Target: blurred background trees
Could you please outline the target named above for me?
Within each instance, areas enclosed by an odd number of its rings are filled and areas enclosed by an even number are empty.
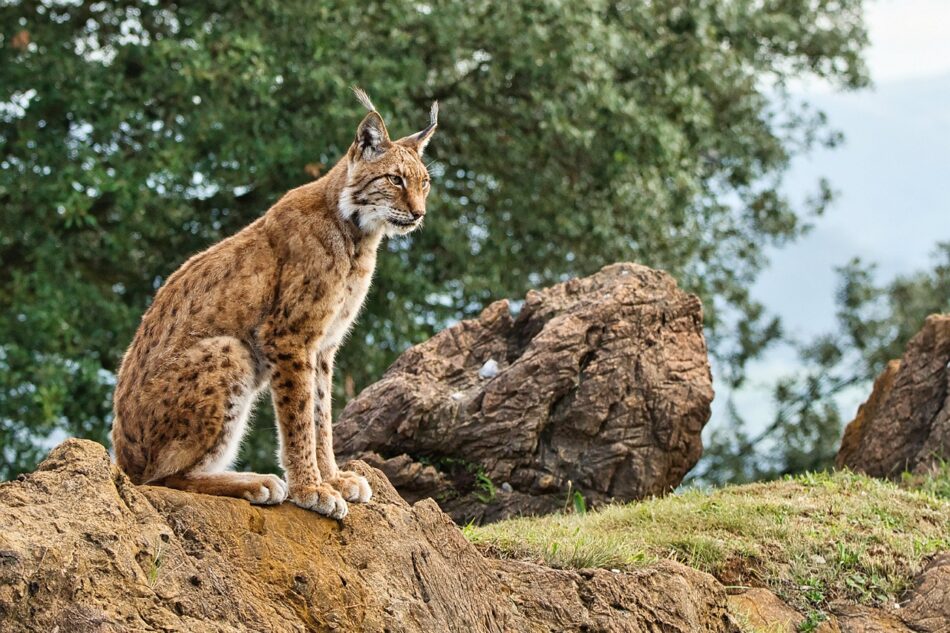
[[[242,2],[24,2],[0,1],[0,439],[3,478],[32,467],[51,439],[62,433],[107,441],[114,371],[153,292],[184,259],[259,217],[284,191],[317,177],[345,151],[362,113],[348,91],[353,82],[367,89],[397,136],[422,127],[430,100],[442,102],[441,129],[429,149],[435,183],[425,231],[387,244],[365,312],[340,359],[336,405],[378,377],[401,350],[499,297],[522,297],[527,288],[590,272],[611,261],[632,260],[667,270],[704,300],[708,337],[723,381],[742,384],[746,362],[782,336],[781,324],[749,296],[748,288],[766,262],[763,248],[796,239],[831,200],[830,186],[818,181],[809,203],[795,207],[780,190],[791,157],[840,140],[821,112],[791,97],[789,82],[817,76],[844,90],[868,84],[862,54],[866,43],[861,0],[718,0],[634,2]],[[844,367],[844,357],[856,354],[867,361],[851,373],[864,379],[916,324],[906,300],[888,314],[889,298],[920,284],[947,283],[945,263],[936,276],[906,281],[907,289],[877,288],[857,263],[844,274],[841,333],[802,350],[816,368]],[[806,406],[783,408],[782,434],[802,433],[803,454],[812,438],[838,432],[839,419],[819,403],[849,373],[839,377],[799,376],[778,387],[789,403],[814,392]],[[718,437],[712,469],[738,477],[755,466],[737,415],[731,440]],[[275,467],[268,403],[241,459],[258,469]],[[872,308],[883,310],[877,322],[851,321]]]
[[[801,370],[778,379],[773,388],[772,398],[776,407],[775,418],[764,428],[750,433],[751,422],[731,402],[728,407],[728,423],[715,430],[707,444],[703,461],[690,475],[691,479],[713,484],[736,483],[776,478],[788,474],[827,469],[833,466],[842,428],[855,415],[855,409],[841,410],[838,398],[852,389],[860,389],[861,401],[870,393],[869,385],[883,371],[889,360],[901,357],[908,341],[920,330],[928,314],[950,313],[950,243],[941,243],[933,255],[934,269],[900,277],[883,285],[875,280],[873,265],[854,260],[838,270],[836,330],[807,341],[789,341],[799,357]]]

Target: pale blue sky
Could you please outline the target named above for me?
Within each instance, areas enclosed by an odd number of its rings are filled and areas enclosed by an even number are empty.
[[[770,267],[753,287],[754,295],[782,318],[790,333],[804,337],[828,331],[834,327],[834,292],[837,284],[834,269],[856,256],[878,264],[880,281],[926,267],[937,241],[950,241],[950,0],[872,0],[866,9],[871,43],[867,58],[875,87],[855,93],[836,93],[821,83],[802,84],[796,92],[828,113],[831,125],[845,132],[845,145],[834,150],[820,151],[796,161],[785,185],[794,199],[814,191],[819,176],[827,177],[839,196],[826,215],[817,219],[812,233],[791,246],[772,252]],[[734,396],[744,415],[756,428],[769,423],[773,414],[767,384],[796,368],[794,354],[779,348],[750,367],[750,385]],[[711,427],[722,420],[726,391],[720,384]],[[850,394],[841,405],[852,410],[867,396],[866,388]]]

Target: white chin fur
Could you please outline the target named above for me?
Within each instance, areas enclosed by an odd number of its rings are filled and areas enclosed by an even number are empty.
[[[399,236],[408,234],[414,231],[420,224],[415,224],[407,226],[400,226],[387,222],[384,228],[385,235],[388,237]]]
[[[399,226],[389,222],[388,218],[394,214],[393,210],[389,207],[374,205],[355,205],[352,200],[352,191],[351,187],[345,187],[341,193],[339,207],[341,214],[345,219],[358,218],[359,228],[366,233],[374,233],[380,230],[386,237],[405,235],[417,228],[418,224],[406,226]]]

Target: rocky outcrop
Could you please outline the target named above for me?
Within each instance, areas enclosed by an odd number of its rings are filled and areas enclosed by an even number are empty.
[[[0,486],[0,630],[6,632],[103,632],[146,631],[228,632],[249,631],[559,631],[563,630],[707,632],[733,631],[722,587],[709,575],[669,562],[630,573],[555,570],[532,564],[483,558],[432,500],[409,506],[378,472],[358,462],[350,466],[368,477],[376,493],[369,505],[353,505],[347,519],[339,523],[293,506],[255,507],[243,501],[133,485],[111,462],[100,444],[71,439],[53,451],[36,472]]]
[[[832,606],[833,614],[833,622],[837,630],[843,633],[916,633],[912,629],[908,628],[898,616],[882,609],[878,609],[860,605],[837,603]]]
[[[871,396],[859,409],[855,419],[847,426],[836,460],[836,465],[879,477],[895,477],[906,471],[925,473],[942,460],[950,460],[950,330],[950,315],[932,315],[926,319],[924,326],[910,341],[902,358],[891,362],[875,382]]]
[[[702,453],[700,434],[708,419],[713,394],[699,299],[680,290],[670,275],[631,263],[606,267],[597,274],[529,293],[520,307],[501,300],[488,306],[477,319],[465,321],[406,351],[381,378],[348,404],[335,427],[337,451],[379,467],[409,501],[432,497],[459,522],[496,520],[507,516],[553,512],[570,503],[571,491],[579,491],[590,504],[612,499],[629,500],[663,494],[677,486]]]
[[[769,590],[762,588],[752,588],[728,597],[728,607],[742,630],[751,632],[766,631],[774,633],[797,633],[805,629],[817,633],[947,633],[950,628],[950,556],[946,554],[937,558],[915,581],[916,587],[909,595],[904,608],[878,608],[841,601],[834,602],[827,606],[820,618],[809,622],[805,615],[791,607]]]
[[[933,560],[916,579],[915,585],[903,610],[903,618],[912,629],[919,633],[938,633],[950,631],[950,553],[944,553]]]
[[[807,619],[769,590],[762,588],[753,588],[728,597],[728,601],[731,612],[737,615],[740,622],[747,629],[755,631],[771,631],[777,633],[798,633]],[[816,633],[840,633],[836,620],[829,620],[816,624],[812,630]]]

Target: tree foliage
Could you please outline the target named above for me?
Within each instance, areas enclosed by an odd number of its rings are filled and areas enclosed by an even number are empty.
[[[729,412],[730,424],[714,433],[701,469],[693,476],[712,483],[733,483],[776,478],[783,475],[831,468],[839,445],[843,423],[851,419],[856,411],[841,409],[841,396],[849,391],[867,395],[873,381],[884,369],[889,360],[901,357],[908,342],[920,329],[929,314],[950,313],[950,241],[937,247],[933,269],[899,277],[883,285],[875,279],[875,267],[855,259],[839,269],[839,285],[837,296],[837,330],[797,345],[801,369],[780,379],[773,387],[773,399],[776,409],[774,421],[757,434],[749,434],[747,421],[732,407]]]
[[[401,349],[500,296],[521,296],[527,287],[593,271],[611,261],[634,260],[670,271],[705,300],[709,335],[735,381],[741,381],[741,364],[777,335],[777,327],[746,290],[764,263],[763,246],[795,239],[828,201],[828,188],[820,184],[812,204],[795,209],[778,188],[792,155],[837,140],[821,113],[791,98],[786,85],[795,78],[815,75],[847,89],[867,83],[861,55],[866,42],[860,0],[657,0],[653,2],[469,1],[307,2],[96,2],[0,1],[0,439],[8,461],[0,473],[7,476],[34,464],[41,443],[56,431],[106,441],[111,387],[118,362],[152,293],[185,258],[255,219],[286,190],[311,178],[345,152],[360,114],[347,89],[355,82],[368,90],[397,135],[422,127],[430,100],[443,103],[440,131],[430,147],[435,185],[424,232],[388,243],[365,314],[340,359],[338,396],[373,381]],[[265,432],[244,458],[262,468],[274,458]]]

